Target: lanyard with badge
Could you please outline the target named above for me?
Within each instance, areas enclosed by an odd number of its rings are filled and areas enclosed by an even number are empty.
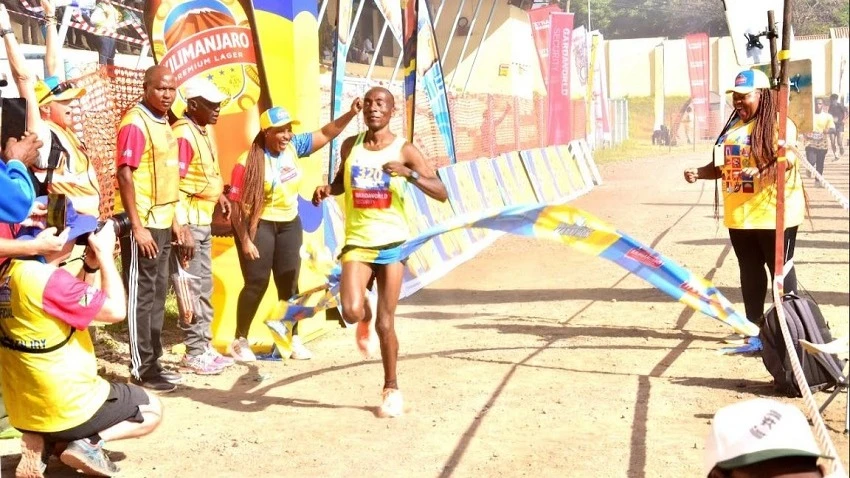
[[[281,170],[282,170],[284,163],[284,157],[285,151],[281,151],[276,157],[272,156],[268,150],[265,150],[265,156],[269,159],[268,164],[270,169],[271,181],[270,190],[268,198],[268,201],[271,202],[274,196],[275,189],[278,184],[282,174]]]

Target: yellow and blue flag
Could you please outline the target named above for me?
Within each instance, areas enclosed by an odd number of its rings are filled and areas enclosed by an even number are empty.
[[[736,311],[732,305],[709,280],[695,275],[677,263],[588,213],[568,204],[550,205],[549,204],[509,206],[485,212],[458,216],[431,228],[393,249],[376,251],[372,263],[385,264],[403,261],[433,238],[457,229],[470,228],[482,228],[522,236],[557,241],[590,255],[599,256],[615,263],[646,281],[676,300],[729,326],[737,333],[752,337],[758,335],[759,328]],[[331,271],[326,285],[293,298],[268,322],[294,322],[340,303],[337,297],[341,268],[337,264]],[[304,305],[317,292],[323,292],[322,298],[313,306]]]

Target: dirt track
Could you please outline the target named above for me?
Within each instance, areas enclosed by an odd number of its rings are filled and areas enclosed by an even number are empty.
[[[772,394],[769,376],[758,357],[720,356],[718,342],[730,329],[677,303],[615,265],[556,244],[505,236],[478,257],[399,305],[397,326],[401,344],[400,384],[407,400],[408,415],[394,421],[375,418],[382,379],[380,361],[362,362],[355,353],[352,330],[337,330],[309,344],[317,357],[309,362],[261,363],[253,367],[237,366],[217,377],[188,377],[187,384],[165,398],[166,420],[154,435],[138,440],[112,443],[108,446],[128,477],[335,476],[475,477],[484,476],[669,477],[700,476],[704,438],[717,408],[737,400]],[[741,310],[736,261],[724,229],[712,219],[713,186],[707,182],[690,186],[681,179],[682,168],[704,164],[706,156],[691,153],[672,159],[641,160],[601,166],[605,183],[575,203],[714,282]],[[850,290],[848,214],[822,189],[809,188],[813,226],[806,225],[798,237],[796,261],[800,283],[819,301],[837,336],[847,334]],[[826,422],[846,465],[849,441],[842,434],[845,395],[829,408]],[[828,163],[827,178],[848,195],[848,165],[846,156],[840,163]],[[8,476],[18,459],[17,441],[0,442],[3,476]],[[72,476],[55,460],[51,465],[52,476]],[[126,374],[124,365],[108,365],[110,372]]]

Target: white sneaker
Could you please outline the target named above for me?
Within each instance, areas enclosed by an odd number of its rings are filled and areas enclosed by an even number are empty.
[[[252,362],[256,361],[256,357],[251,348],[246,338],[240,337],[232,342],[228,348],[228,353],[235,360],[239,362]]]
[[[394,418],[403,415],[403,396],[399,389],[388,389],[383,389],[382,396],[383,401],[378,411],[378,415],[383,418]]]
[[[313,357],[313,353],[308,349],[304,346],[300,336],[296,335],[292,337],[292,352],[289,359],[296,360],[308,360]]]

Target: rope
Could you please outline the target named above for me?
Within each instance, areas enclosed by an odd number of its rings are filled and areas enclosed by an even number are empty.
[[[794,376],[796,382],[801,392],[809,417],[813,424],[816,438],[822,450],[827,455],[834,457],[830,467],[831,471],[830,476],[847,476],[839,455],[824,423],[817,404],[805,378],[799,358],[793,345],[793,341],[789,331],[784,309],[781,302],[782,282],[780,281],[773,284],[773,299],[775,308]]]
[[[850,200],[846,197],[825,179],[821,174],[816,171],[816,168],[807,161],[800,160],[798,163],[803,164],[806,169],[820,182],[833,198],[837,200],[839,204],[844,210],[850,209]]]
[[[126,42],[142,46],[149,44],[149,38],[135,16],[119,23],[115,27],[115,31],[111,31],[95,27],[89,24],[82,16],[79,9],[75,8],[73,11],[73,20],[68,23],[68,26],[95,34],[101,36],[105,36]],[[25,9],[35,14],[40,14],[44,10],[39,6],[33,6],[26,0],[20,0]],[[117,30],[123,27],[132,27],[140,38],[137,38],[117,33]],[[36,15],[26,14],[22,12],[16,12],[22,15],[42,21],[43,17]],[[142,13],[140,10],[122,5],[122,8]]]

